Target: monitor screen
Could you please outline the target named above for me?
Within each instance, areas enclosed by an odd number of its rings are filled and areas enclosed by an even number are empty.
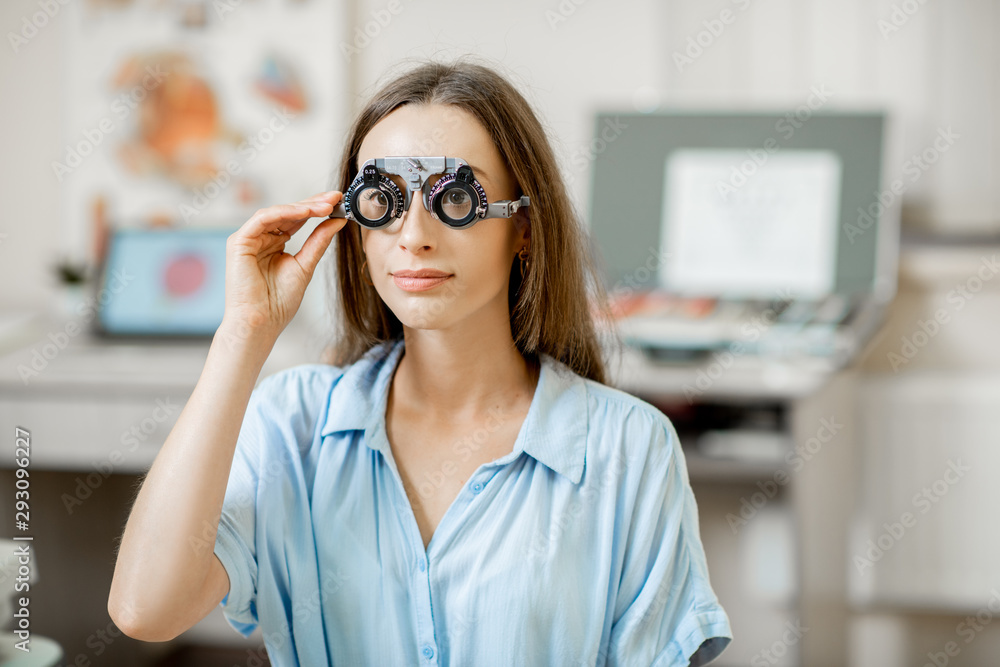
[[[604,267],[608,288],[661,289],[689,295],[731,298],[821,298],[830,294],[856,295],[871,292],[879,275],[878,224],[884,117],[881,112],[817,112],[801,123],[787,113],[678,111],[652,114],[630,113],[596,115],[596,137],[609,121],[624,129],[610,141],[602,140],[592,159],[589,225]]]
[[[225,277],[226,241],[235,229],[166,229],[117,229],[112,233],[101,275],[100,288],[95,296],[98,304],[98,328],[101,333],[123,335],[212,336],[221,323],[225,305]]]
[[[764,298],[778,294],[791,298],[819,298],[833,292],[837,226],[842,169],[840,157],[832,151],[808,150],[787,150],[753,165],[753,174],[734,180],[731,167],[747,159],[742,151],[719,149],[678,149],[666,157],[660,236],[660,257],[669,257],[659,274],[659,285],[669,292],[696,295],[723,294]]]

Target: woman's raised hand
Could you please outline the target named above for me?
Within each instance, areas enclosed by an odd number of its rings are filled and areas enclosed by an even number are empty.
[[[312,217],[327,217],[343,196],[338,190],[318,194],[293,204],[282,204],[260,209],[227,239],[224,321],[239,328],[269,334],[276,339],[298,310],[306,288],[320,259],[328,248],[334,236],[348,221],[344,218],[327,219],[317,225],[295,255],[284,253],[285,243]]]

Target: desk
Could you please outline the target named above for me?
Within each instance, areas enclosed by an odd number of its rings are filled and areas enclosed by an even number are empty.
[[[54,342],[65,329],[66,319],[43,317],[35,320],[30,333],[18,335],[18,339],[34,341],[0,358],[0,426],[6,429],[16,424],[31,431],[34,441],[41,444],[32,455],[32,467],[36,469],[91,471],[105,463],[111,463],[114,473],[143,473],[147,471],[200,377],[210,346],[210,339],[180,340],[171,342],[109,341],[82,331],[61,348]],[[302,321],[295,319],[280,335],[257,380],[299,363],[316,363],[323,347]],[[10,467],[10,461],[0,459],[0,467]]]

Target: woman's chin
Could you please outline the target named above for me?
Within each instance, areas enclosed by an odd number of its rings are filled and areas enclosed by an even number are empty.
[[[451,325],[454,320],[453,313],[446,312],[442,304],[429,304],[424,307],[409,307],[394,311],[400,322],[406,327],[418,330],[433,330],[446,328]]]

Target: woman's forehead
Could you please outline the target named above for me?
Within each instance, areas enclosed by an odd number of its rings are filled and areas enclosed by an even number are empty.
[[[393,111],[375,125],[363,140],[359,150],[358,165],[369,159],[390,156],[436,156],[459,157],[473,164],[498,161],[499,157],[488,134],[475,118],[463,110],[453,106],[437,105],[417,105],[407,104]]]

